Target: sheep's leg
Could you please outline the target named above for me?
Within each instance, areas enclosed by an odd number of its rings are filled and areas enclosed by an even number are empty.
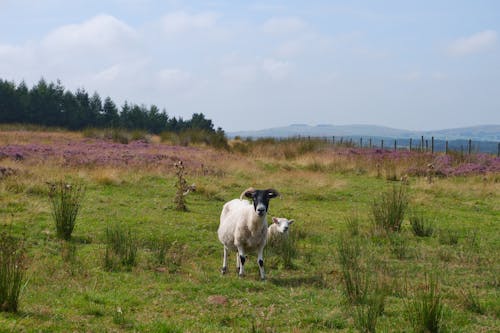
[[[236,270],[239,274],[240,267],[241,265],[239,253],[237,253],[236,256]]]
[[[264,247],[260,247],[258,251],[258,263],[260,272],[261,280],[265,280],[265,273],[264,268],[263,253]]]
[[[228,250],[225,246],[224,248],[223,261],[223,265],[221,269],[221,273],[224,274],[227,272],[227,264],[228,254]]]
[[[244,266],[246,259],[244,252],[245,251],[241,248],[238,248],[239,264],[240,262],[239,269],[239,275],[240,277],[244,275]]]

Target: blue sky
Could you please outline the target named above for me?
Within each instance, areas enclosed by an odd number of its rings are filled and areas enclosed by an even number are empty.
[[[296,123],[315,124],[373,124],[406,129],[425,130],[500,123],[500,1],[195,1],[111,0],[106,1],[20,0],[0,0],[0,78],[19,82],[24,79],[30,86],[43,77],[50,81],[60,80],[67,89],[84,88],[91,93],[97,91],[102,97],[109,96],[120,105],[126,100],[140,104],[156,104],[172,115],[188,118],[195,112],[201,112],[227,131],[259,129]]]

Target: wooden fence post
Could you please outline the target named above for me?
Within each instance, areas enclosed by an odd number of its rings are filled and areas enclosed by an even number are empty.
[[[422,153],[424,150],[424,136],[421,136],[421,147],[420,145],[421,148]]]
[[[363,148],[363,139],[364,138],[360,137],[360,148]]]
[[[472,147],[472,141],[470,138],[468,141],[468,155],[471,155]]]
[[[384,141],[382,138],[381,143],[381,148],[383,151],[384,147]]]
[[[448,154],[448,140],[446,140],[445,143],[445,154]]]
[[[497,152],[497,158],[500,157],[500,143],[498,143]]]
[[[372,148],[372,138],[369,138],[369,148]]]
[[[397,141],[395,138],[394,143],[394,151],[398,150],[397,149]]]
[[[431,139],[431,153],[434,154],[434,136],[432,136]]]
[[[425,152],[428,152],[428,141],[426,138],[425,143]]]
[[[412,138],[410,138],[409,141],[409,150],[411,153],[412,149]]]
[[[335,145],[335,136],[332,136],[332,144]]]

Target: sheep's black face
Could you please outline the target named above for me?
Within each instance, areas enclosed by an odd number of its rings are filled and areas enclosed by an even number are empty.
[[[269,205],[269,200],[279,195],[277,191],[273,189],[268,189],[266,190],[256,190],[249,192],[245,192],[245,196],[252,199],[255,211],[259,216],[263,216],[267,213]]]

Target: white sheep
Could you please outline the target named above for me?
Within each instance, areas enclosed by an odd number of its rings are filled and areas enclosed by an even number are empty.
[[[224,204],[220,219],[220,225],[218,229],[218,237],[224,247],[223,265],[221,271],[224,275],[227,271],[227,260],[229,251],[237,251],[237,267],[239,276],[244,276],[245,253],[257,251],[258,257],[258,261],[261,279],[265,279],[263,252],[267,239],[268,226],[266,218],[270,199],[280,195],[275,189],[259,190],[249,188],[242,193],[239,199],[235,199]],[[242,198],[244,197],[252,199],[252,203]]]
[[[269,227],[267,236],[268,240],[275,239],[279,237],[287,237],[290,226],[294,221],[293,219],[289,220],[287,218],[283,218],[273,217],[272,219],[272,223]]]

